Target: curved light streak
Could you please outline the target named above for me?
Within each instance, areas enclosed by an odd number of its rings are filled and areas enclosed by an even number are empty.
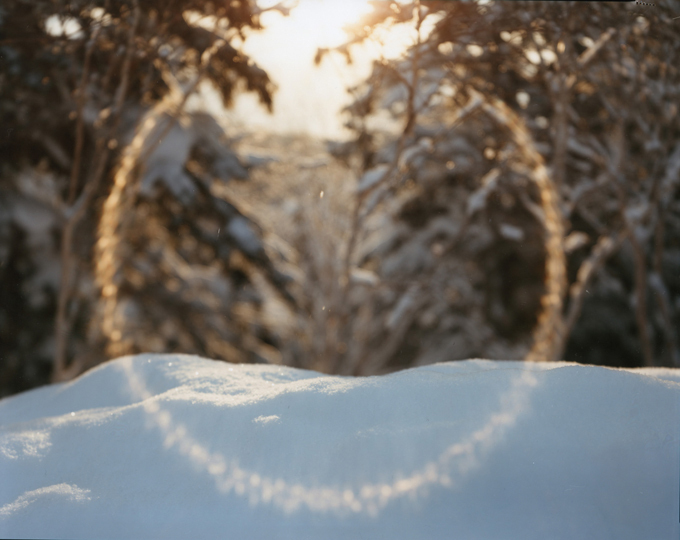
[[[242,468],[235,459],[229,459],[218,452],[211,452],[191,435],[185,424],[173,420],[172,415],[155,400],[140,377],[132,369],[132,357],[121,361],[131,390],[142,399],[142,406],[164,437],[164,447],[174,448],[199,468],[211,475],[218,491],[222,493],[233,493],[249,501],[251,505],[271,504],[287,513],[306,508],[314,512],[363,513],[374,516],[392,501],[404,498],[419,498],[427,496],[428,490],[434,487],[454,488],[468,474],[480,466],[484,457],[501,441],[505,434],[528,408],[531,390],[539,381],[529,369],[512,380],[510,387],[500,398],[500,408],[490,415],[485,424],[462,440],[447,447],[436,459],[426,463],[407,477],[396,479],[390,483],[369,483],[353,488],[341,489],[331,486],[311,487],[261,475],[254,471]]]

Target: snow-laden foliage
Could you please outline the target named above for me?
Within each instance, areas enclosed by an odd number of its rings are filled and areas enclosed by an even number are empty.
[[[680,47],[677,40],[676,1],[661,2],[649,10],[631,4],[522,2],[427,2],[376,2],[374,13],[356,25],[355,39],[339,50],[351,56],[351,44],[369,37],[379,25],[409,24],[421,30],[404,57],[376,63],[370,79],[352,91],[356,101],[348,108],[348,126],[356,132],[356,141],[331,149],[346,162],[354,151],[362,168],[357,194],[351,264],[375,272],[381,284],[361,301],[373,304],[369,330],[362,321],[367,358],[377,358],[371,351],[381,349],[383,366],[412,365],[452,357],[518,358],[544,344],[542,356],[613,365],[679,365],[680,276],[680,119]],[[532,148],[546,167],[547,183],[537,183],[525,151]],[[555,221],[545,213],[552,196],[559,217]]]
[[[102,288],[112,284],[95,280],[95,244],[101,212],[126,148],[141,129],[138,122],[167,99],[166,115],[153,135],[164,141],[146,141],[148,152],[138,158],[125,182],[132,186],[118,206],[126,212],[117,229],[108,231],[111,243],[122,242],[128,251],[110,264],[115,266],[115,284],[124,287],[116,311],[138,328],[134,349],[172,350],[180,342],[182,350],[214,355],[216,346],[242,351],[229,356],[246,360],[258,348],[259,338],[246,348],[238,344],[236,325],[257,319],[227,316],[233,303],[254,304],[248,264],[259,267],[280,286],[281,280],[264,256],[256,227],[232,204],[214,193],[213,179],[244,178],[247,172],[217,124],[205,115],[183,113],[187,98],[204,82],[213,85],[227,106],[239,89],[256,92],[264,106],[271,107],[274,86],[263,71],[239,49],[248,31],[259,30],[262,9],[249,0],[219,4],[189,1],[168,2],[127,0],[120,2],[81,0],[73,2],[10,0],[0,5],[0,115],[3,120],[0,154],[0,393],[15,392],[54,379],[70,378],[101,359],[104,347],[123,330],[97,326],[102,319],[96,308]],[[151,317],[142,325],[136,315],[147,316],[150,303],[162,310],[172,310],[179,315],[162,327]],[[209,336],[192,330],[198,322],[196,312],[213,313]],[[200,292],[209,289],[215,294],[209,300]],[[287,12],[281,5],[267,8]]]
[[[128,148],[114,177],[114,187],[103,208],[98,234],[95,273],[102,292],[97,315],[90,327],[95,343],[103,334],[109,356],[146,351],[199,351],[231,361],[267,361],[267,345],[258,340],[272,338],[257,319],[256,310],[261,301],[249,278],[256,267],[289,300],[284,276],[274,269],[261,241],[259,228],[233,204],[217,194],[223,179],[246,177],[247,171],[227,146],[223,131],[209,115],[195,114],[171,117],[161,108],[152,111],[140,121],[141,128]],[[239,317],[238,308],[251,310]]]

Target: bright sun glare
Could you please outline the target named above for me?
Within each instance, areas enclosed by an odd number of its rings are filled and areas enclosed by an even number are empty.
[[[370,11],[371,7],[367,0],[300,0],[292,10],[289,19],[291,30],[296,30],[295,35],[290,36],[293,41],[303,41],[318,47],[335,47],[346,41],[347,37],[343,29],[347,25],[357,21],[362,16]],[[274,13],[265,13],[262,18],[263,25],[267,27],[271,19],[279,16]],[[264,7],[264,2],[259,3]],[[278,2],[266,2],[269,4]]]
[[[292,11],[291,16],[301,27],[306,39],[321,47],[332,47],[340,45],[347,40],[347,36],[343,29],[348,24],[358,21],[360,17],[369,12],[371,8],[367,0],[307,0],[302,2]]]
[[[334,48],[346,42],[352,37],[345,32],[344,28],[360,21],[363,16],[371,12],[372,8],[369,0],[298,0],[288,16],[283,18],[276,10],[262,14],[262,23],[265,28],[264,37],[270,41],[276,40],[276,48],[282,62],[287,63],[285,56],[300,55],[307,56],[314,53],[317,48]],[[409,25],[398,25],[393,27],[374,29],[373,35],[357,52],[361,55],[376,59],[380,57],[393,58],[400,56],[415,40],[416,35],[413,27]],[[279,0],[267,0],[259,3],[262,8],[277,4]],[[432,21],[427,20],[420,33],[427,34],[431,29]]]
[[[268,115],[257,103],[256,97],[250,94],[239,95],[234,109],[229,113],[231,121],[242,122],[250,129],[258,128],[282,132],[305,132],[319,136],[341,138],[347,135],[342,126],[342,120],[338,113],[351,100],[346,88],[356,85],[370,74],[372,62],[380,57],[395,58],[403,54],[414,41],[414,28],[408,25],[378,30],[375,38],[352,48],[353,63],[348,66],[343,59],[331,54],[320,66],[313,65],[317,48],[335,48],[351,39],[343,28],[358,22],[373,9],[368,0],[299,0],[286,18],[276,11],[262,13],[261,20],[264,30],[250,33],[242,46],[245,53],[267,72],[278,88],[274,97],[274,115]],[[265,8],[278,4],[280,0],[258,0],[258,6]],[[422,31],[424,36],[431,27],[426,24]]]

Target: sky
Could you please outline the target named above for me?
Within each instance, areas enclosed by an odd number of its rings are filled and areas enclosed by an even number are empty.
[[[390,58],[400,55],[410,41],[410,34],[405,30],[391,32],[381,45],[374,41],[355,47],[353,65],[348,65],[340,55],[328,55],[320,66],[315,66],[313,60],[318,47],[337,47],[348,39],[342,27],[357,20],[371,9],[368,0],[301,0],[288,17],[273,12],[262,15],[263,31],[249,35],[242,49],[265,69],[278,87],[274,101],[274,114],[270,115],[258,103],[255,94],[242,94],[236,99],[233,110],[223,111],[216,95],[208,92],[206,98],[209,108],[220,111],[232,125],[240,125],[249,130],[265,130],[281,133],[305,133],[328,139],[341,139],[348,136],[338,112],[352,99],[345,89],[358,83],[369,75],[372,61],[380,57]]]

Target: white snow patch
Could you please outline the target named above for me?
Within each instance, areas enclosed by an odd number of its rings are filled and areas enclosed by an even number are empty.
[[[253,423],[260,424],[276,423],[280,420],[279,416],[275,415],[265,416],[261,415],[254,419],[253,418]]]
[[[16,433],[9,432],[5,433],[0,433],[0,454],[9,459],[17,459],[22,456],[35,457],[41,457],[51,444],[48,431],[28,430]]]
[[[232,365],[184,355],[142,355],[105,363],[70,383],[45,387],[0,402],[0,537],[141,538],[225,537],[244,538],[552,538],[678,538],[680,370],[620,370],[572,364],[532,364],[473,360],[420,367],[380,377],[336,377],[274,365]],[[88,497],[81,485],[87,485],[98,497]]]
[[[75,485],[70,485],[62,482],[61,484],[53,485],[27,492],[18,497],[15,501],[0,507],[0,519],[10,516],[14,513],[25,508],[35,502],[41,499],[50,498],[49,496],[55,496],[64,497],[72,501],[84,501],[92,499],[88,495],[91,490],[82,489]]]
[[[362,176],[357,185],[357,194],[361,194],[371,189],[381,182],[389,170],[388,166],[384,164],[381,164],[369,170]]]

